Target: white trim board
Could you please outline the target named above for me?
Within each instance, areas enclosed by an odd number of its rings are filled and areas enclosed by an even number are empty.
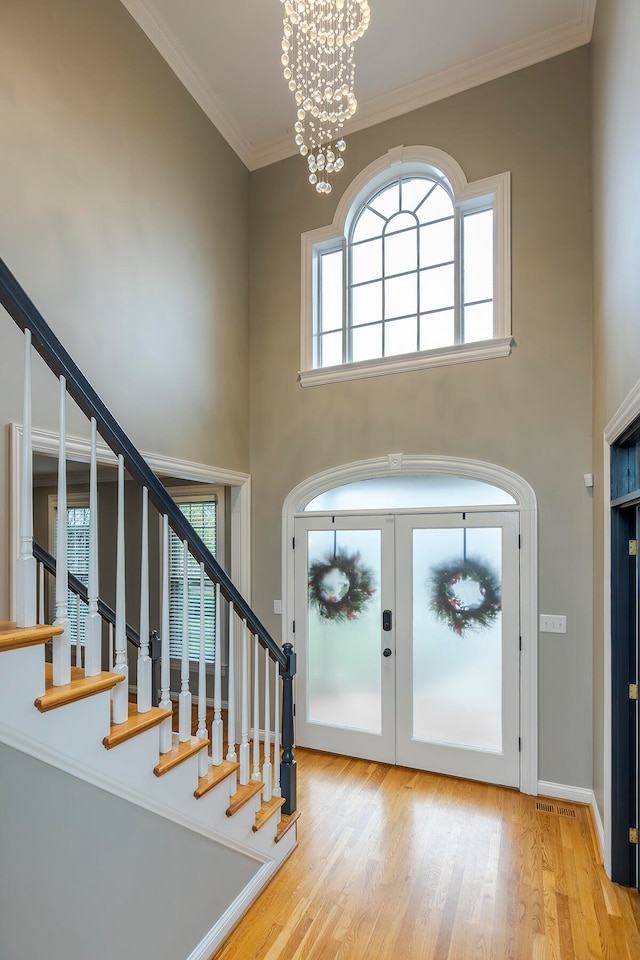
[[[231,566],[230,577],[242,595],[251,603],[251,477],[246,474],[157,454],[141,452],[147,463],[158,476],[167,476],[204,483],[228,486],[231,490]],[[10,423],[9,428],[10,510],[10,619],[14,619],[17,601],[13,559],[19,555],[20,470],[23,428],[20,424]],[[32,452],[58,458],[59,434],[46,430],[32,429]],[[90,439],[66,436],[66,459],[89,463],[90,459]],[[97,464],[117,466],[117,457],[104,442],[100,441],[97,446]]]
[[[533,489],[522,477],[497,465],[461,458],[393,453],[383,457],[337,466],[311,477],[297,485],[287,496],[283,504],[282,525],[283,540],[282,587],[283,632],[292,643],[294,637],[286,633],[294,618],[294,559],[292,545],[295,518],[303,513],[305,506],[316,496],[331,488],[357,480],[395,475],[400,472],[411,475],[451,475],[480,480],[502,488],[514,497],[516,504],[511,508],[519,513],[521,542],[520,561],[520,626],[522,638],[520,708],[520,725],[522,741],[520,768],[520,791],[534,796],[538,790],[538,566],[537,501]]]
[[[538,794],[542,796],[591,806],[593,791],[589,788],[574,786],[539,780],[538,783]]]

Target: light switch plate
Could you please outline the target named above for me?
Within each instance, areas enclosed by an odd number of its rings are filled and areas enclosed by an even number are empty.
[[[567,619],[565,615],[554,615],[542,614],[540,617],[540,632],[567,634]]]
[[[274,600],[273,605],[273,610],[274,614],[279,615],[281,615],[282,611],[282,604],[281,600],[277,599],[279,600]]]

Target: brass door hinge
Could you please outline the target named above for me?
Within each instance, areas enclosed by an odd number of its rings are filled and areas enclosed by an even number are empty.
[[[633,684],[633,683],[629,685],[629,699],[632,700],[637,701],[639,697],[639,688],[638,684]]]
[[[629,830],[629,843],[637,845],[639,842],[638,828],[631,827]]]
[[[629,540],[629,556],[638,556],[638,539]]]

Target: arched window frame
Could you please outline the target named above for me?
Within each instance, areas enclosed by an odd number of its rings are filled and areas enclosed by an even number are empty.
[[[460,165],[444,151],[425,146],[395,147],[368,166],[354,179],[341,198],[332,223],[326,227],[304,233],[301,239],[301,359],[299,379],[303,386],[409,371],[434,366],[508,356],[511,349],[510,173],[506,173],[469,183]],[[452,196],[457,217],[473,211],[492,208],[494,213],[494,331],[491,339],[369,360],[342,363],[334,366],[314,367],[314,334],[319,314],[319,265],[321,256],[336,249],[344,251],[343,263],[347,263],[347,246],[352,226],[366,201],[383,188],[401,177],[425,176],[440,182]],[[345,274],[345,304],[348,291]]]

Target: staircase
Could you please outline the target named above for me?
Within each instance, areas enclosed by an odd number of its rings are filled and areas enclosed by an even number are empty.
[[[126,802],[239,855],[243,865],[237,874],[251,877],[242,889],[227,891],[231,899],[221,916],[208,916],[203,937],[201,923],[166,954],[167,960],[206,960],[296,845],[296,771],[293,750],[293,680],[296,658],[290,643],[281,648],[271,637],[53,334],[4,263],[0,260],[0,302],[25,333],[25,382],[20,505],[20,555],[16,560],[16,622],[0,621],[0,742]],[[58,517],[65,519],[58,527],[57,565],[33,540],[31,453],[31,354],[34,347],[60,381],[60,451],[58,469]],[[91,431],[89,573],[87,588],[68,573],[66,558],[66,505],[65,403],[69,393],[89,419]],[[200,655],[196,696],[191,692],[188,626],[183,626],[179,692],[171,690],[168,559],[170,527],[184,547],[183,615],[189,603],[188,566],[198,563],[200,580]],[[118,463],[118,539],[115,611],[100,598],[97,564],[97,433],[110,447]],[[143,509],[140,623],[137,631],[126,622],[124,483],[125,470],[140,485]],[[148,509],[151,504],[161,517],[162,613],[158,631],[149,631]],[[205,584],[215,590],[216,640],[213,669],[213,721],[207,729],[207,665],[205,661]],[[85,642],[71,644],[67,589],[73,590],[87,609]],[[52,625],[43,624],[45,571],[55,571],[56,618]],[[67,960],[82,960],[72,935],[67,944],[58,947]],[[0,954],[14,960],[9,932],[0,932]],[[122,870],[143,869],[134,852],[124,852]],[[222,664],[221,617],[228,622],[227,662]],[[136,655],[136,686],[129,689],[129,657]],[[225,881],[211,864],[211,881],[224,891]],[[192,735],[192,702],[197,704],[197,732]],[[107,956],[119,949],[117,941],[103,945]],[[163,960],[162,949],[155,946],[148,956]],[[222,698],[223,665],[227,676],[226,702]],[[177,730],[173,729],[173,702],[178,704]],[[180,909],[180,885],[175,894],[176,911]]]

